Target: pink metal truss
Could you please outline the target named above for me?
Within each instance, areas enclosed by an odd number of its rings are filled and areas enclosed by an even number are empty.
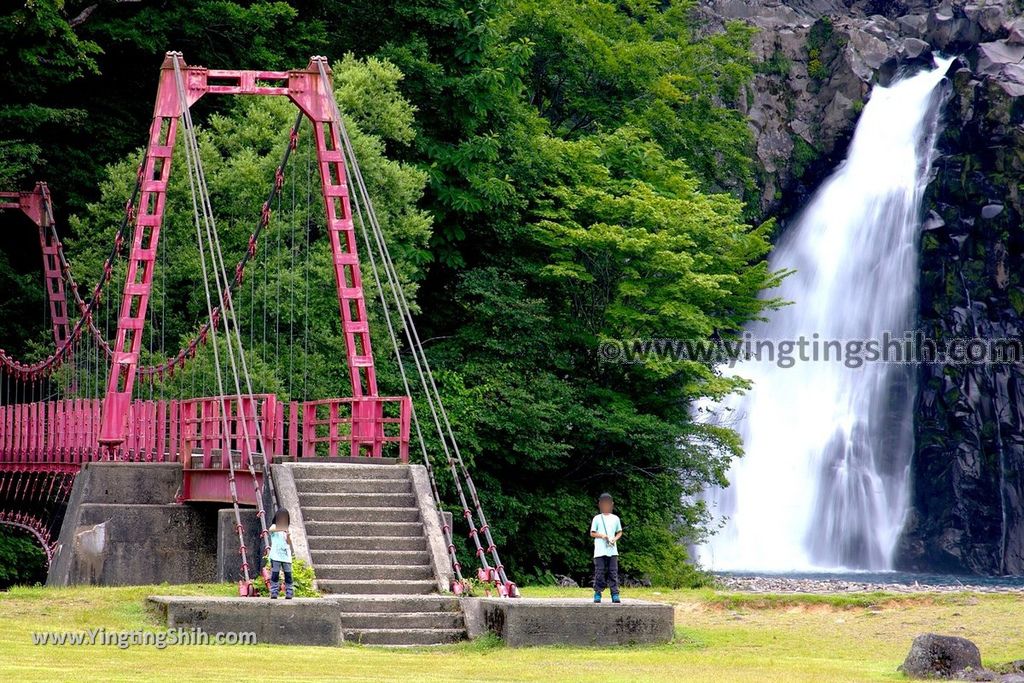
[[[56,548],[56,541],[52,540],[48,529],[42,521],[29,513],[13,511],[0,510],[0,525],[9,526],[23,530],[32,535],[43,549],[46,555],[47,568],[51,564]]]
[[[132,400],[132,391],[138,368],[141,340],[152,284],[154,264],[163,217],[178,119],[185,109],[207,94],[287,96],[312,122],[346,350],[346,361],[352,385],[352,433],[349,439],[355,451],[381,455],[383,405],[379,399],[358,255],[338,126],[333,117],[333,92],[320,76],[320,63],[327,64],[324,57],[314,57],[307,68],[288,71],[256,71],[218,70],[181,64],[187,101],[181,103],[175,79],[174,60],[180,53],[168,53],[162,65],[145,161],[142,170],[142,186],[118,326],[107,393],[104,401],[99,443],[115,448],[124,442]],[[268,213],[271,207],[264,205],[263,212]]]
[[[38,182],[32,190],[27,192],[0,192],[0,209],[19,209],[37,225],[42,253],[46,288],[54,336],[57,348],[64,344],[70,334],[68,313],[59,253],[60,245],[52,228],[53,209],[48,188],[45,182]]]

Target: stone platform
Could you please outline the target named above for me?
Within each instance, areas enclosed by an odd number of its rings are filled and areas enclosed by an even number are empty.
[[[491,631],[512,647],[547,645],[607,646],[619,645],[669,643],[674,635],[674,610],[672,605],[624,598],[621,604],[613,604],[607,599],[599,605],[585,598],[540,599],[464,598],[459,601],[463,607],[468,634],[472,639]]]
[[[168,629],[200,629],[211,635],[220,632],[255,632],[257,643],[301,645],[337,646],[344,642],[338,607],[332,600],[321,598],[296,598],[292,600],[261,598],[152,596],[148,601],[158,612]]]
[[[258,643],[337,646],[347,641],[378,645],[437,644],[494,633],[512,647],[552,645],[598,646],[668,643],[674,635],[674,609],[668,604],[626,599],[620,604],[596,604],[584,599],[547,599],[455,598],[448,596],[394,596],[335,595],[316,598],[271,601],[265,598],[151,596],[150,603],[159,611],[168,628],[201,629],[210,634],[218,632],[254,632]]]

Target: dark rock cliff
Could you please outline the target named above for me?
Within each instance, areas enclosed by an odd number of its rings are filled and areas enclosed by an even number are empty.
[[[1019,341],[1024,327],[1024,231],[1021,224],[1024,205],[1024,7],[1016,0],[926,2],[918,0],[707,0],[699,5],[710,31],[728,20],[746,20],[760,29],[754,46],[761,63],[747,102],[762,177],[761,212],[787,218],[844,155],[858,114],[873,84],[887,82],[899,69],[929,62],[932,51],[959,56],[950,69],[951,91],[926,202],[921,247],[918,328],[936,340],[972,338]],[[897,552],[899,568],[917,571],[998,574],[1024,574],[1024,364],[960,364],[947,362],[918,365],[911,508]]]

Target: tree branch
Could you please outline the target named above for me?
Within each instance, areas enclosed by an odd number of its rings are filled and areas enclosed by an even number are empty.
[[[86,7],[74,18],[69,21],[70,27],[74,28],[84,23],[93,13],[99,6],[100,3],[95,3]],[[134,3],[142,2],[141,0],[110,0],[113,4]]]

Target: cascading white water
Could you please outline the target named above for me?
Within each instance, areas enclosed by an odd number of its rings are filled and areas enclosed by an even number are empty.
[[[697,551],[702,565],[717,570],[805,571],[819,569],[888,569],[909,499],[907,475],[912,447],[913,376],[907,366],[873,361],[853,369],[842,362],[798,360],[788,369],[764,358],[740,363],[731,371],[754,381],[752,390],[710,411],[741,432],[746,454],[733,464],[728,489],[709,491],[706,498],[714,515],[724,520],[724,527]],[[938,67],[873,90],[857,125],[846,160],[821,187],[771,255],[772,267],[796,269],[772,295],[793,303],[748,330],[753,338],[781,343],[800,339],[843,342],[880,338],[888,331],[899,339],[913,322],[912,306],[917,282],[916,241],[920,223],[921,201],[930,170],[939,105],[938,86],[952,60],[937,60]]]

